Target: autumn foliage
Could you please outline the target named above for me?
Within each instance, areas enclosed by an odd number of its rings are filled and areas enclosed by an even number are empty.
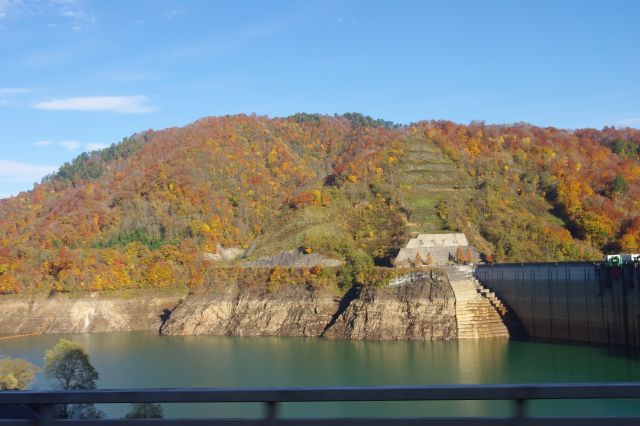
[[[606,251],[640,251],[640,130],[607,128],[570,131],[519,124],[496,127],[479,123],[461,125],[446,121],[425,121],[405,127],[355,114],[334,117],[298,113],[292,117],[274,119],[243,115],[202,119],[185,127],[139,133],[108,149],[82,155],[27,192],[0,202],[0,293],[17,293],[31,288],[54,292],[106,290],[125,288],[162,288],[177,285],[199,286],[206,278],[208,266],[201,253],[215,253],[218,247],[248,247],[267,233],[276,219],[307,209],[329,209],[340,201],[347,210],[335,226],[358,251],[382,264],[405,242],[407,216],[395,195],[394,176],[405,155],[402,147],[409,136],[438,147],[472,178],[475,186],[470,203],[453,197],[438,207],[450,230],[463,230],[486,257],[497,260],[554,260],[599,258]],[[269,285],[281,285],[286,274],[272,270]]]
[[[203,119],[183,128],[143,132],[105,150],[82,155],[30,191],[0,202],[0,293],[18,292],[29,286],[57,292],[169,286],[179,284],[197,285],[204,275],[202,252],[215,253],[218,247],[245,247],[265,232],[265,227],[286,210],[330,206],[333,191],[346,185],[354,175],[363,188],[383,179],[388,151],[398,144],[399,131],[389,124],[355,114],[342,117],[327,117],[300,114],[279,120],[245,115]]]
[[[507,126],[488,126],[483,123],[473,123],[467,126],[446,122],[424,122],[419,125],[426,138],[436,143],[476,180],[478,192],[470,204],[443,206],[443,211],[449,213],[450,227],[460,229],[479,228],[479,234],[493,245],[493,254],[497,261],[512,261],[597,259],[605,252],[639,250],[637,221],[640,213],[640,165],[639,161],[640,130],[605,128],[600,131],[593,129],[570,131],[519,124]],[[455,218],[453,213],[459,210],[465,213]]]

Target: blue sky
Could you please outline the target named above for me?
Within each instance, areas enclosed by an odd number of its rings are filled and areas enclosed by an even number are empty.
[[[425,119],[447,119],[465,123],[475,119],[493,123],[527,122],[566,128],[614,126],[640,127],[640,1],[346,1],[178,1],[0,0],[0,197],[18,193],[81,152],[106,146],[138,131],[183,125],[204,116],[242,113],[281,116],[301,111],[333,114],[354,111],[403,123]]]

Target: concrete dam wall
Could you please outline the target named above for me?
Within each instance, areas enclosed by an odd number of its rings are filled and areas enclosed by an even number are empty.
[[[491,290],[515,312],[529,337],[544,339],[603,344],[616,344],[640,347],[640,269],[638,264],[630,264],[619,267],[611,267],[598,263],[543,263],[531,264],[478,265],[474,274],[482,284]]]

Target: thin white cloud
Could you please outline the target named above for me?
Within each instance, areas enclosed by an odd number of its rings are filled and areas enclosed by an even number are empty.
[[[171,20],[175,19],[175,18],[188,13],[188,11],[184,9],[172,9],[174,10],[170,10],[163,12],[163,17],[166,19]]]
[[[64,141],[60,142],[60,145],[66,148],[67,150],[72,151],[77,151],[82,144],[80,142],[76,141],[70,141]]]
[[[7,17],[19,8],[22,2],[18,0],[0,0],[0,20],[1,20]]]
[[[53,141],[49,140],[41,140],[33,143],[34,146],[43,147],[47,147],[55,145],[63,147],[67,150],[73,152],[81,150],[91,151],[100,150],[109,147],[109,144],[99,143],[83,143],[78,141],[70,140],[62,141],[57,143]]]
[[[640,116],[636,117],[630,117],[619,120],[618,119],[617,125],[623,127],[627,127],[640,128]]]
[[[8,87],[0,87],[0,106],[10,106],[15,105],[21,103],[22,96],[21,95],[30,91],[30,90],[26,88]]]
[[[85,24],[94,24],[97,20],[84,0],[48,0],[51,9],[60,16],[66,18],[73,20],[75,22]]]
[[[97,19],[92,12],[88,2],[84,0],[0,0],[0,21],[10,18],[26,18],[40,16],[46,16],[52,18],[62,19],[71,23],[72,27],[83,26],[87,26],[96,23]],[[57,23],[52,24],[57,26]],[[53,25],[49,24],[50,28]]]
[[[148,113],[156,110],[156,108],[150,105],[148,96],[97,96],[95,97],[80,97],[59,99],[36,103],[32,106],[37,109],[63,111],[104,111],[122,113]]]
[[[45,165],[26,163],[0,159],[0,182],[21,182],[32,183],[38,181],[45,176],[56,171],[58,167],[49,165]]]
[[[0,88],[0,96],[5,95],[12,95],[25,93],[29,92],[29,89],[23,88]],[[0,0],[1,3],[2,0]]]
[[[94,21],[94,18],[91,18],[81,11],[73,10],[64,10],[60,12],[60,16],[81,20],[87,20]]]
[[[88,151],[92,151],[104,149],[110,146],[108,144],[94,143],[87,143],[85,146]]]

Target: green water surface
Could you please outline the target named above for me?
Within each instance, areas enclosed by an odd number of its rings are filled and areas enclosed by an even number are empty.
[[[502,340],[438,341],[346,341],[309,338],[186,336],[161,336],[143,333],[112,333],[108,334],[59,335],[34,336],[0,341],[0,355],[23,357],[41,366],[44,350],[54,345],[60,337],[77,341],[86,348],[100,376],[99,388],[227,387],[370,386],[452,384],[640,381],[640,359],[624,352],[605,348]],[[461,401],[446,402],[284,404],[281,411],[284,416],[350,416],[373,415],[393,416],[434,415],[507,415],[512,406],[505,402]],[[640,402],[633,400],[610,400],[606,401],[545,401],[533,403],[530,407],[532,414],[575,415],[601,415],[640,414]],[[167,417],[220,416],[245,417],[260,416],[262,407],[257,404],[201,404],[183,405],[171,404],[164,407]],[[113,406],[103,407],[113,417],[123,416],[128,406]],[[40,373],[33,386],[40,389],[49,389],[50,383]]]

